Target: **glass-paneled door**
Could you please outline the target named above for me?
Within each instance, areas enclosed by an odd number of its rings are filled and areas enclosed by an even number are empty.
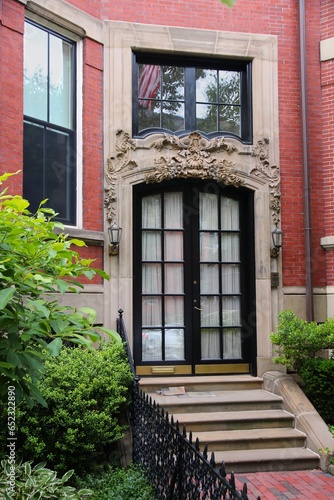
[[[254,293],[252,211],[251,195],[241,191],[223,189],[215,184],[210,187],[193,182],[167,184],[159,189],[137,188],[135,196],[134,303],[135,360],[138,374],[173,374],[249,372],[254,359],[255,334],[254,313]],[[252,324],[247,323],[247,318],[252,318]]]

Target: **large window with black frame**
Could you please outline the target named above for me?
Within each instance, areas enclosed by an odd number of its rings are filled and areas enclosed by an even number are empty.
[[[235,137],[245,143],[250,143],[252,139],[251,100],[251,62],[203,58],[192,58],[163,55],[136,53],[133,57],[133,135],[139,137],[164,130],[180,135],[196,130],[209,137],[220,135]]]
[[[76,62],[76,47],[73,41],[27,19],[25,23],[24,44],[24,146],[23,189],[24,197],[30,201],[30,211],[35,211],[42,200],[48,199],[47,205],[57,212],[57,219],[65,224],[76,225],[76,171],[77,165],[76,142],[76,86],[75,82]]]

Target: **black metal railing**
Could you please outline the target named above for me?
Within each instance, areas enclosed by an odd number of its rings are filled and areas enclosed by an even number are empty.
[[[153,487],[158,500],[220,500],[224,499],[229,500],[239,499],[248,500],[247,486],[245,482],[241,492],[236,488],[235,477],[233,473],[227,478],[224,463],[218,468],[215,462],[215,456],[213,451],[209,460],[206,446],[201,454],[198,438],[194,444],[192,438],[192,433],[187,434],[186,426],[180,431],[178,422],[173,422],[173,417],[169,418],[168,413],[139,388],[140,377],[136,377],[134,364],[123,319],[123,311],[119,309],[119,317],[117,323],[117,329],[126,345],[127,353],[134,378],[132,390],[132,399],[131,420],[133,439],[133,461],[143,469],[150,483]]]

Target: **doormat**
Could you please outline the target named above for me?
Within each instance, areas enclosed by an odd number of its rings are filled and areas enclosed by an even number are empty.
[[[159,391],[158,391],[161,395],[168,396],[177,396],[186,394],[185,387],[167,387],[169,388],[164,388]]]

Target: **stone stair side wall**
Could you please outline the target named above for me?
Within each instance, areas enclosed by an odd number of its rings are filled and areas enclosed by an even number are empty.
[[[295,381],[291,375],[285,374],[278,371],[270,371],[263,374],[263,388],[266,390],[283,398],[283,408],[295,416],[295,428],[306,434],[307,438],[307,447],[316,453],[320,455],[320,466],[323,471],[329,472],[330,461],[334,456],[334,439],[327,425],[309,400]]]

